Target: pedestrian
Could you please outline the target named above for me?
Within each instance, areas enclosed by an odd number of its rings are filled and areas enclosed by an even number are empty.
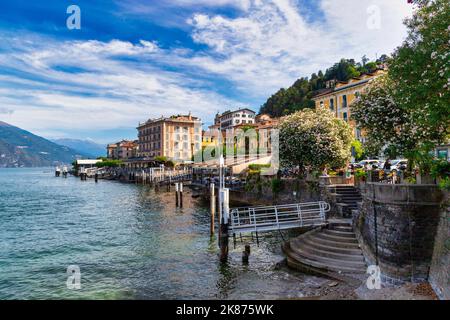
[[[389,158],[388,158],[385,163],[383,169],[386,171],[390,171],[391,169],[391,162]]]

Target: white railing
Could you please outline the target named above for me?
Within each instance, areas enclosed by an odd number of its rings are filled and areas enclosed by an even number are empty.
[[[322,201],[318,202],[314,202],[272,206],[266,206],[246,208],[236,208],[231,210],[229,231],[235,233],[281,230],[296,228],[322,225],[326,224],[326,213],[330,211],[330,205],[325,202]]]

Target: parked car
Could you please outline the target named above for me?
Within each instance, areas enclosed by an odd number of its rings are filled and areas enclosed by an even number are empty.
[[[382,167],[379,160],[364,160],[359,162],[353,165],[355,169],[364,168],[368,163],[374,169]]]
[[[407,169],[408,162],[409,161],[405,159],[401,159],[399,160],[395,160],[391,161],[391,168],[390,172],[396,172],[403,171]]]

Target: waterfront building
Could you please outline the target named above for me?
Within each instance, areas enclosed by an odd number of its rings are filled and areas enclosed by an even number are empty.
[[[137,128],[138,132],[138,144],[139,148],[138,157],[153,159],[157,157],[165,157],[177,161],[190,161],[195,153],[201,149],[202,140],[201,121],[198,117],[194,117],[190,113],[187,115],[176,115],[169,117],[163,117],[155,119],[150,119],[144,123],[139,124]]]
[[[138,149],[138,145],[137,141],[122,140],[122,141],[116,143],[110,144],[107,145],[107,156],[109,159],[118,160],[124,160],[136,157],[137,155]]]
[[[250,124],[254,124],[255,122],[256,113],[250,109],[245,108],[232,111],[229,110],[221,114],[217,114],[215,117],[215,121],[214,125],[209,128],[211,129],[219,129],[223,131],[230,129],[236,126]]]
[[[337,118],[339,118],[349,123],[354,129],[354,134],[357,139],[364,142],[364,136],[360,129],[357,128],[354,122],[350,120],[351,112],[351,105],[355,100],[359,94],[363,92],[370,83],[372,81],[381,75],[385,74],[386,70],[379,69],[374,72],[369,74],[364,74],[358,77],[353,78],[345,82],[337,81],[328,82],[327,87],[316,92],[312,99],[315,103],[316,108],[327,108],[335,114]]]

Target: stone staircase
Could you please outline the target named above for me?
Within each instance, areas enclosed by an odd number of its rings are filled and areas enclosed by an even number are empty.
[[[351,185],[337,185],[328,187],[328,190],[330,194],[332,199],[335,203],[336,209],[338,214],[343,217],[351,217],[353,210],[358,210],[358,203],[362,201],[361,195],[358,189]]]
[[[295,269],[331,276],[334,274],[358,275],[366,273],[366,265],[364,257],[349,221],[344,222],[333,222],[323,229],[317,229],[307,233],[287,242],[283,246],[283,250],[287,256],[287,261],[289,266]]]

